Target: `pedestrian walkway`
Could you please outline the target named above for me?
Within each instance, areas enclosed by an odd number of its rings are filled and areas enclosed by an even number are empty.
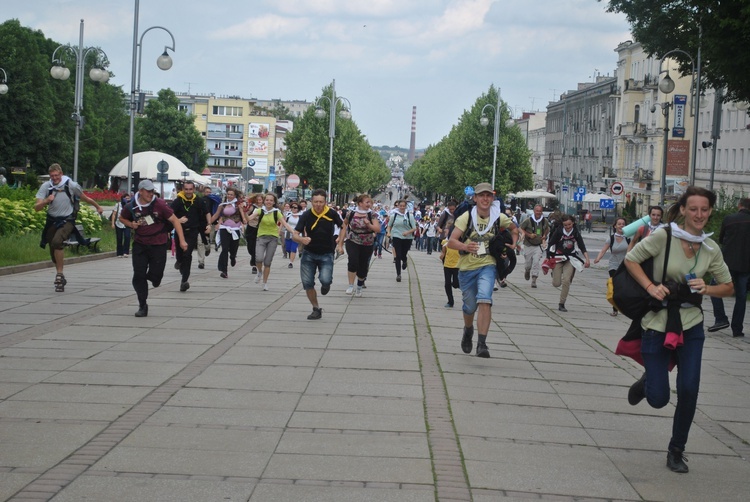
[[[345,257],[336,262],[332,292],[319,298],[324,316],[318,321],[307,321],[311,308],[299,283],[299,271],[277,256],[267,293],[253,282],[248,259],[241,250],[237,266],[229,270],[229,280],[219,279],[214,252],[206,259],[206,270],[193,269],[190,291],[179,293],[179,274],[168,260],[163,284],[149,293],[149,317],[137,319],[130,261],[111,258],[66,266],[66,292],[54,293],[52,269],[0,276],[0,500],[109,501],[465,501],[572,500],[663,501],[746,500],[750,489],[750,356],[747,343],[724,332],[707,335],[699,406],[687,448],[690,474],[676,475],[664,467],[675,400],[662,410],[627,405],[627,389],[641,374],[641,367],[612,353],[628,322],[624,317],[611,318],[604,296],[606,269],[590,269],[575,277],[565,314],[557,311],[558,292],[544,275],[537,290],[523,280],[522,264],[495,295],[494,320],[488,339],[490,360],[461,353],[461,308],[446,309],[439,255],[413,252],[402,282],[397,284],[390,254],[374,261],[362,298],[347,296]]]

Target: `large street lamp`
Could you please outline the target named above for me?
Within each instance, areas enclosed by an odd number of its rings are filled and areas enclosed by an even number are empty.
[[[78,171],[79,141],[80,130],[85,126],[85,119],[80,113],[83,106],[83,93],[85,62],[89,53],[93,51],[96,55],[96,60],[94,66],[89,73],[91,80],[102,83],[108,82],[110,75],[106,68],[108,61],[106,54],[101,49],[93,47],[85,48],[83,44],[84,30],[84,19],[80,21],[79,44],[77,48],[67,45],[58,46],[53,53],[52,58],[53,67],[49,70],[52,77],[59,80],[67,80],[70,75],[70,71],[65,65],[62,54],[56,59],[57,52],[62,49],[75,57],[76,61],[76,69],[74,89],[74,113],[70,116],[76,123],[75,131],[74,152],[73,180],[77,182]]]
[[[351,118],[351,105],[348,99],[342,96],[337,97],[335,89],[335,78],[332,83],[332,97],[325,96],[321,96],[316,103],[315,116],[320,119],[324,118],[326,113],[321,104],[321,100],[327,100],[329,103],[329,137],[330,141],[329,152],[328,191],[328,198],[332,201],[332,171],[333,149],[333,143],[335,135],[335,131],[336,111],[340,103],[343,109],[337,114],[343,119],[347,120]]]
[[[136,112],[136,95],[140,93],[140,89],[142,41],[147,32],[154,29],[160,29],[166,31],[170,36],[172,40],[172,46],[165,46],[163,54],[157,58],[157,65],[161,70],[165,71],[170,69],[172,65],[172,59],[167,52],[167,50],[175,51],[175,39],[171,32],[166,28],[159,26],[153,26],[147,29],[141,34],[140,39],[138,37],[139,0],[135,0],[134,15],[133,50],[131,81],[130,114],[129,137],[129,146],[127,178],[127,186],[129,192],[131,184],[133,161],[134,135],[134,120]]]
[[[4,95],[8,92],[7,79],[7,75],[4,69],[0,67],[0,69],[3,73],[3,79],[1,83],[0,84],[0,95]]]
[[[495,105],[489,104],[485,104],[481,112],[480,124],[485,127],[489,125],[489,119],[484,111],[488,109],[494,109],[493,150],[493,163],[491,184],[494,191],[495,187],[497,152],[499,136],[499,128],[501,116],[501,111],[505,106],[500,96],[500,89],[498,89],[498,99]],[[510,119],[506,125],[513,122]]]
[[[652,105],[651,112],[655,112],[657,107],[661,107],[665,119],[664,126],[662,170],[661,174],[660,197],[660,202],[663,207],[666,202],[666,177],[668,154],[669,112],[669,108],[675,106],[671,103],[666,101],[666,96],[674,91],[675,87],[675,83],[669,74],[669,68],[662,70],[663,63],[671,53],[681,53],[690,60],[692,69],[691,74],[691,98],[690,102],[691,114],[694,118],[692,154],[690,173],[690,183],[693,184],[694,180],[696,164],[696,148],[698,125],[698,114],[695,106],[700,102],[699,80],[696,87],[696,71],[695,64],[691,55],[683,50],[677,49],[673,49],[664,54],[660,60],[659,67],[659,75],[666,73],[665,77],[659,82],[658,87],[659,91],[665,95],[665,102]]]

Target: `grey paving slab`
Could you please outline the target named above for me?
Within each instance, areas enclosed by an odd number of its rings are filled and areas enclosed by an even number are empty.
[[[419,369],[419,362],[415,351],[396,352],[392,351],[358,350],[340,350],[330,349],[325,352],[320,362],[320,367],[349,368],[389,370],[402,370],[407,371],[411,370],[415,371]]]
[[[352,487],[347,487],[342,483],[332,486],[318,486],[311,484],[302,483],[298,485],[270,483],[259,483],[252,495],[249,502],[303,500],[307,502],[434,502],[435,498],[431,486],[411,486],[403,488],[391,487],[386,488]]]
[[[141,425],[120,444],[125,447],[136,448],[170,449],[189,450],[213,451],[250,452],[269,453],[274,451],[281,435],[281,431],[255,430],[220,429],[192,427]]]
[[[19,393],[33,384],[29,383],[10,383],[2,382],[0,385],[0,399],[6,399]]]
[[[345,412],[359,414],[370,414],[379,415],[383,414],[394,415],[424,416],[424,404],[422,399],[406,399],[386,397],[327,395],[303,395],[295,408],[300,411],[339,412]]]
[[[158,479],[143,477],[131,477],[93,476],[89,475],[80,477],[51,500],[55,502],[77,502],[88,499],[100,502],[150,501],[169,502],[184,502],[190,500],[204,501],[217,500],[229,502],[240,502],[248,500],[255,484],[244,482],[240,482],[212,480],[184,480]]]
[[[69,423],[68,424],[31,421],[22,421],[12,422],[5,420],[0,423],[0,442],[3,446],[0,450],[0,466],[8,466],[16,468],[47,468],[52,467],[86,442],[92,437],[103,429],[104,423],[79,424]]]
[[[166,406],[161,408],[147,419],[146,423],[153,425],[163,425],[174,424],[216,426],[225,427],[236,426],[284,428],[288,423],[292,411],[273,409],[248,409],[177,406]]]
[[[644,500],[663,501],[680,501],[701,502],[709,500],[736,501],[745,501],[750,487],[750,467],[747,462],[735,457],[699,455],[689,455],[690,474],[686,475],[679,475],[672,473],[665,467],[666,451],[655,452],[622,450],[607,450],[607,455],[623,475],[629,479],[632,486]]]
[[[357,456],[392,458],[415,458],[428,459],[430,455],[426,434],[402,434],[393,432],[383,433],[353,433],[349,431],[341,433],[304,432],[288,431],[283,434],[276,450],[278,453],[318,455]]]
[[[313,369],[308,367],[259,366],[233,365],[224,364],[209,367],[200,375],[193,379],[189,386],[196,387],[256,390],[301,392],[305,390],[313,374]]]
[[[103,329],[98,329],[82,328],[79,326],[65,326],[38,337],[39,340],[58,340],[81,341],[112,342],[121,342],[129,340],[135,337],[146,330],[145,328],[118,327],[107,327]]]
[[[0,370],[11,369],[24,370],[35,370],[58,371],[64,370],[76,364],[79,360],[75,358],[67,359],[33,358],[19,357],[0,357]]]
[[[51,377],[56,374],[56,371],[23,370],[19,369],[0,369],[0,381],[8,383],[34,383],[39,382]],[[2,356],[0,354],[0,360],[2,360]]]
[[[467,439],[462,442],[462,448],[467,459],[466,466],[473,487],[509,490],[524,492],[598,498],[613,498],[627,500],[639,500],[640,496],[632,487],[627,479],[600,449],[582,446],[523,445]]]
[[[276,392],[230,389],[202,388],[182,388],[166,402],[168,406],[202,407],[211,408],[234,408],[241,409],[293,411],[300,400],[300,394],[295,392]]]
[[[0,401],[0,417],[9,418],[67,419],[72,420],[113,420],[118,417],[130,407],[128,405],[99,403],[42,402],[13,400]]]
[[[37,474],[19,473],[10,473],[0,472],[0,500],[8,500],[12,495],[32,481],[33,481]]]
[[[412,415],[364,414],[345,412],[313,412],[297,411],[292,415],[288,426],[301,428],[322,429],[336,429],[407,432],[420,432],[424,430],[424,417]]]
[[[45,379],[46,383],[71,384],[95,385],[146,386],[152,387],[162,384],[168,377],[164,375],[150,374],[124,373],[95,372],[73,371],[68,371],[66,372],[58,373]]]
[[[41,383],[29,387],[13,396],[11,400],[50,402],[56,401],[63,402],[97,403],[112,404],[135,404],[151,391],[152,387],[133,387],[97,385],[78,385],[72,384],[68,385]]]
[[[409,483],[432,484],[432,470],[430,461],[426,459],[412,458],[406,459],[357,456],[326,455],[274,454],[263,476],[272,478],[372,482]]]
[[[278,347],[263,347],[235,346],[228,351],[222,357],[217,360],[217,364],[263,365],[304,366],[310,366],[314,367],[318,365],[324,352],[323,350],[306,348]]]

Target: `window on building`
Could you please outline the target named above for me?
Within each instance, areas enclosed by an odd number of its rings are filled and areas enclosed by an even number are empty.
[[[212,106],[213,115],[218,116],[243,116],[242,110],[243,111],[242,107],[223,106],[217,105]]]
[[[640,105],[635,105],[634,110],[634,123],[639,123],[640,121]]]

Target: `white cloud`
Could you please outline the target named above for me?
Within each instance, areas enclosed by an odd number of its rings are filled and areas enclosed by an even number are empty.
[[[309,20],[297,17],[284,17],[273,14],[269,14],[261,16],[249,18],[239,23],[220,29],[209,32],[207,36],[210,39],[241,39],[261,40],[268,39],[275,40],[304,32],[310,25]]]

